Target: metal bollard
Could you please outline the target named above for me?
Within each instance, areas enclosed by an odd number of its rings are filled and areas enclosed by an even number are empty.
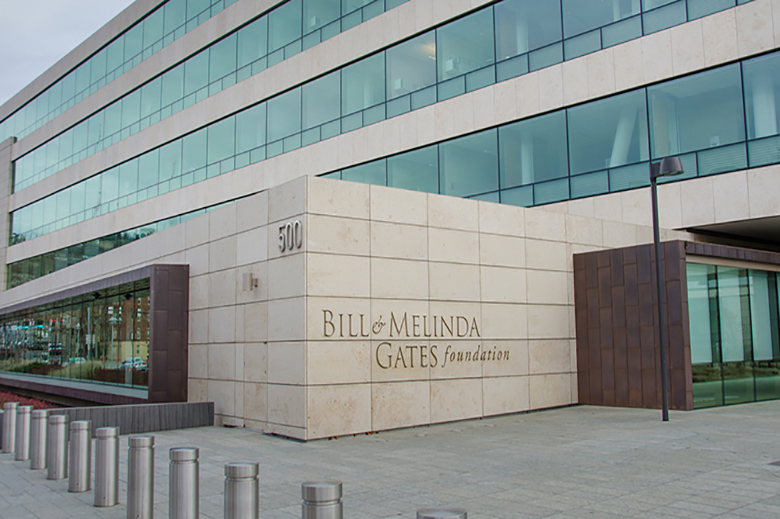
[[[129,447],[127,496],[127,519],[153,519],[153,513],[154,436],[135,436],[128,439]]]
[[[85,492],[91,489],[91,421],[72,421],[70,425],[69,480],[68,492]]]
[[[169,519],[199,519],[199,448],[172,448],[169,452],[170,459],[169,470]]]
[[[18,402],[6,402],[4,405],[3,437],[2,450],[3,453],[13,453],[15,448],[15,440],[16,418]]]
[[[95,434],[96,440],[95,455],[96,459],[95,466],[95,482],[94,507],[109,507],[118,504],[119,456],[119,427],[105,427],[97,429]]]
[[[259,519],[259,483],[258,478],[259,464],[248,462],[236,462],[225,464],[224,519]]]
[[[0,408],[0,451],[2,451],[3,439],[2,441],[3,436],[4,420],[4,410]]]
[[[29,460],[30,454],[30,419],[33,406],[18,406],[17,411],[15,439],[15,461],[25,461]]]
[[[30,449],[30,470],[37,470],[46,468],[47,464],[46,452],[47,424],[49,414],[49,410],[35,410],[31,412]]]
[[[339,481],[325,481],[321,482],[305,482],[301,485],[302,499],[302,519],[342,519],[343,515],[342,494],[342,483]]]
[[[434,508],[430,509],[422,509],[417,511],[416,519],[467,519],[467,513],[465,509],[455,508]]]
[[[68,415],[57,414],[55,415],[50,415],[48,420],[47,443],[47,449],[46,454],[48,471],[47,478],[53,480],[65,479],[68,475],[67,425]]]

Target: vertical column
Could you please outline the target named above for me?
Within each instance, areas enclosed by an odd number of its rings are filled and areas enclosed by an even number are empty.
[[[527,185],[534,182],[534,159],[533,136],[530,131],[523,131],[521,138],[521,148],[520,152],[521,164],[521,185]]]
[[[48,410],[36,410],[32,412],[30,438],[31,436],[30,453],[31,470],[43,469],[47,467],[46,449],[47,445],[47,431],[49,412]]]
[[[224,519],[258,519],[259,513],[259,484],[258,480],[259,464],[247,462],[226,463],[225,468]]]
[[[69,480],[69,492],[85,492],[91,489],[91,421],[73,421],[70,425]]]
[[[169,451],[170,460],[169,471],[169,519],[199,519],[199,448],[174,448]]]
[[[0,276],[0,290],[7,289],[6,270],[6,249],[9,241],[10,231],[10,221],[8,209],[9,198],[13,177],[13,164],[11,158],[12,145],[17,141],[12,137],[0,143],[0,231],[2,231],[2,236],[0,236],[0,266],[2,266],[2,272]]]
[[[68,461],[67,446],[67,415],[57,414],[49,416],[48,424],[47,443],[47,463],[48,471],[47,478],[51,480],[57,480],[67,478]]]
[[[135,436],[128,439],[129,444],[127,506],[127,519],[153,519],[153,514],[154,436]]]
[[[16,418],[18,403],[16,402],[6,402],[4,405],[3,428],[3,433],[2,453],[13,453],[15,448]]]
[[[30,454],[30,419],[33,406],[28,405],[24,406],[19,406],[17,410],[16,436],[15,441],[15,461],[25,461],[29,460]]]
[[[119,427],[104,427],[96,429],[96,450],[94,503],[95,507],[108,507],[118,504],[119,447]]]
[[[753,110],[755,129],[755,138],[759,138],[777,134],[777,127],[776,106],[774,88],[772,77],[765,71],[754,76],[752,86]]]

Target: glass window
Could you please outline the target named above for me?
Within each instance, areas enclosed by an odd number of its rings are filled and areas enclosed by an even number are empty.
[[[493,18],[491,9],[485,9],[450,23],[436,30],[438,79],[443,81],[492,64],[494,60],[494,45]]]
[[[67,217],[70,215],[70,191],[67,189],[57,192],[55,201],[56,207],[56,221]],[[31,214],[28,210],[28,216],[31,216]]]
[[[320,28],[336,20],[340,17],[340,0],[303,0],[303,33],[307,34]]]
[[[267,51],[268,16],[264,16],[240,30],[238,34],[238,69],[266,55]]]
[[[140,118],[141,90],[137,90],[122,99],[122,127],[125,128],[138,122]]]
[[[387,186],[387,181],[386,160],[383,159],[342,170],[342,180],[352,181],[375,185]]]
[[[91,63],[91,75],[90,82],[94,84],[101,80],[105,76],[106,72],[106,49],[103,49],[90,59]]]
[[[119,170],[119,198],[137,192],[138,188],[138,169],[139,161],[135,159],[120,165]]]
[[[184,65],[180,65],[162,75],[162,83],[161,106],[164,107],[183,98],[184,94]]]
[[[115,102],[105,108],[105,120],[104,127],[106,136],[110,136],[121,130],[122,104],[120,100],[119,102]],[[71,154],[70,153],[61,156],[66,157]],[[72,143],[72,136],[71,141]]]
[[[780,116],[780,105],[776,102],[780,94],[780,54],[776,53],[770,55],[747,61],[743,63],[743,69],[747,118],[748,124],[748,138],[755,139],[777,135],[778,131],[777,121]]]
[[[124,51],[124,58],[125,62],[132,60],[135,56],[141,52],[143,41],[143,24],[139,23],[124,34],[125,44]]]
[[[366,58],[343,69],[341,78],[342,84],[341,92],[342,100],[342,115],[347,115],[381,103],[385,101],[384,54],[380,53],[373,56]]]
[[[199,90],[207,85],[209,76],[208,70],[209,66],[209,50],[207,49],[189,59],[185,63],[185,71],[184,94],[186,96]]]
[[[608,25],[640,13],[640,0],[562,0],[564,34],[566,38]]]
[[[440,193],[453,196],[467,197],[497,190],[499,184],[496,129],[483,132],[439,144]]]
[[[141,90],[141,118],[146,117],[160,110],[161,106],[161,86],[162,82],[161,78],[157,78],[144,86]]]
[[[187,173],[193,171],[206,165],[207,137],[207,128],[203,129],[184,137],[182,141],[183,159],[183,173]]]
[[[640,90],[577,107],[568,110],[568,125],[571,175],[575,174],[612,168],[647,160],[647,124],[645,94]]]
[[[143,189],[147,188],[157,183],[159,179],[159,160],[160,150],[158,149],[141,155],[138,160],[139,164],[139,175],[138,188]]]
[[[559,2],[540,2],[536,0],[506,0],[494,6],[496,34],[495,38],[496,44],[497,59],[501,60],[529,52],[561,40],[561,14]]]
[[[718,286],[718,303],[720,315],[720,332],[723,369],[725,404],[737,403],[754,400],[754,384],[753,380],[750,326],[750,316],[747,281],[747,269],[717,266]]]
[[[109,73],[122,66],[124,62],[124,37],[119,37],[110,44],[107,48],[107,69]],[[63,88],[63,94],[65,94],[65,88]],[[63,97],[64,99],[68,99],[67,97]]]
[[[372,2],[372,0],[342,0],[342,15],[348,14],[355,10],[360,8]]]
[[[339,118],[340,114],[340,73],[337,71],[328,75],[306,84],[302,88],[303,130],[308,129]]]
[[[268,117],[268,141],[272,142],[301,131],[301,89],[300,87],[272,99],[267,102]]]
[[[168,0],[164,7],[164,33],[167,34],[181,26],[185,22],[186,8],[186,0]]]
[[[85,210],[86,182],[79,182],[70,188],[71,193],[70,197],[71,201],[70,214],[78,214]],[[36,220],[36,217],[40,216],[40,221],[35,223],[39,224],[33,226],[36,227],[42,224],[42,210],[39,215],[33,212],[33,220]]]
[[[566,177],[568,173],[566,130],[566,116],[564,110],[555,113],[519,122],[499,128],[500,188],[509,188],[554,179]]]
[[[181,175],[182,159],[181,155],[182,151],[182,140],[176,140],[160,148],[160,164],[159,169],[161,182]]]
[[[436,83],[436,55],[435,32],[431,31],[413,39],[394,46],[386,51],[387,81],[387,88],[388,100],[413,92],[432,85]]]
[[[143,24],[143,46],[145,49],[151,46],[162,38],[163,34],[163,23],[164,9],[158,9],[145,18]]]
[[[76,69],[76,94],[80,93],[89,87],[90,81],[90,64],[88,60]]]
[[[236,153],[239,154],[248,151],[265,144],[266,122],[266,104],[263,103],[241,112],[236,115]]]
[[[236,67],[237,52],[236,47],[237,38],[235,33],[211,46],[210,51],[209,82],[217,80],[235,71]]]
[[[435,145],[387,158],[387,186],[433,193],[438,193],[439,180],[438,151]]]
[[[88,210],[97,208],[101,204],[102,198],[101,190],[102,186],[101,175],[95,175],[84,182],[86,190],[86,196],[85,201],[86,209]]]
[[[209,165],[234,155],[235,151],[235,117],[231,117],[213,124],[208,127],[208,152],[207,161]]]
[[[302,34],[302,5],[301,0],[293,0],[280,6],[272,11],[269,15],[269,51],[272,52],[300,38]]]
[[[115,167],[97,176],[101,179],[101,205],[114,200],[118,197],[119,191],[119,168]]]
[[[647,88],[650,105],[651,134],[653,158],[662,157],[722,146],[744,141],[744,122],[741,81],[739,65],[736,64]]]
[[[190,20],[197,16],[210,7],[211,0],[187,0],[187,9],[186,13],[187,17],[187,20]]]

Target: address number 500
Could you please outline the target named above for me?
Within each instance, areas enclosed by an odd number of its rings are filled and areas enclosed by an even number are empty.
[[[279,227],[279,233],[278,237],[279,243],[279,248],[280,252],[290,251],[294,249],[301,248],[303,240],[302,224],[298,219],[293,222],[289,222]]]

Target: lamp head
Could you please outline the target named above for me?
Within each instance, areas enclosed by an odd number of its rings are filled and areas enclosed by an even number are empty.
[[[651,164],[651,178],[663,177],[680,175],[684,172],[681,161],[679,157],[664,157],[660,163]]]

